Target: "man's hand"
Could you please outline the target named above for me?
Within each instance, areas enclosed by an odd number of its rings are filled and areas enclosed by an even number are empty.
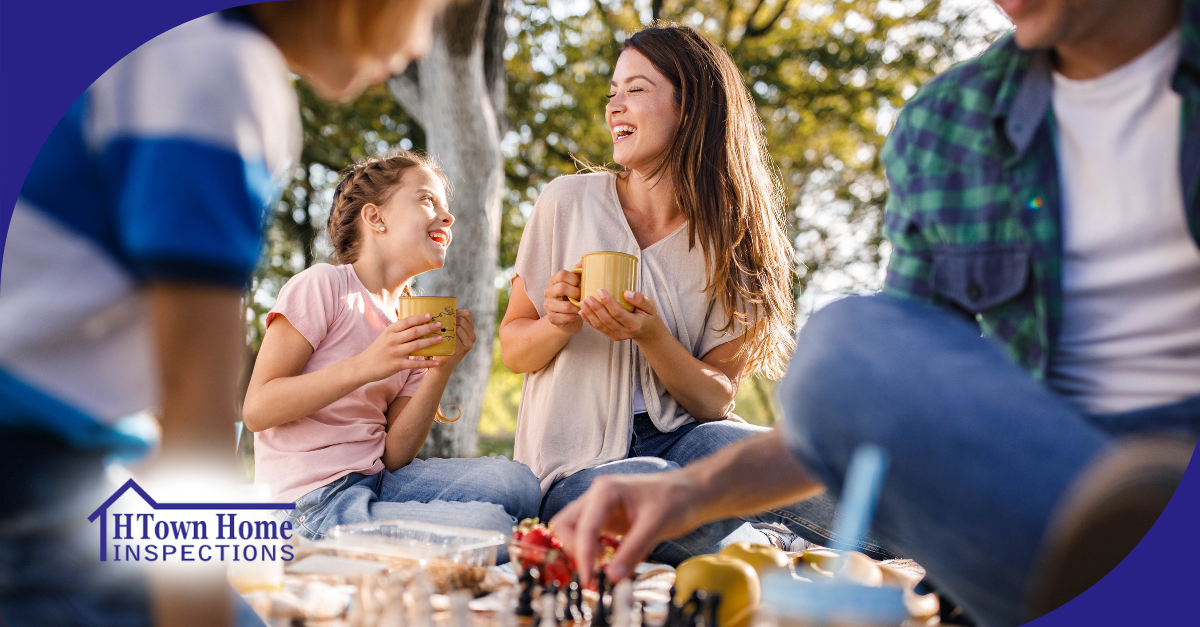
[[[554,531],[579,566],[582,583],[586,585],[592,575],[591,569],[581,565],[593,564],[602,549],[599,540],[602,533],[623,536],[622,542],[606,572],[612,581],[618,581],[629,575],[637,564],[646,557],[659,542],[684,535],[701,523],[692,521],[698,494],[697,487],[684,470],[646,475],[612,475],[599,477],[584,495],[563,509],[550,523]]]
[[[773,430],[733,443],[707,458],[676,471],[646,475],[612,475],[599,477],[582,496],[559,513],[550,524],[578,565],[593,565],[600,550],[600,534],[624,535],[622,542],[606,572],[613,582],[627,577],[660,541],[681,537],[702,524],[731,517],[754,514],[800,501],[820,493],[824,489],[790,453],[778,432]],[[581,577],[586,584],[592,573],[590,567],[581,567]],[[773,480],[763,482],[767,475]]]

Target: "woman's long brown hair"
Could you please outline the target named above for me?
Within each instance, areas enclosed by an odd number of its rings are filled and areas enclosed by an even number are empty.
[[[763,127],[752,98],[736,65],[724,49],[688,26],[661,24],[644,29],[625,40],[621,52],[633,49],[645,56],[674,86],[681,122],[655,173],[666,172],[677,187],[676,202],[688,222],[690,247],[699,241],[706,259],[707,282],[706,291],[729,316],[724,332],[747,335],[738,356],[747,355],[746,373],[759,372],[775,380],[783,375],[795,344],[793,333],[795,305],[791,289],[794,270],[794,250],[788,238],[784,214],[787,204],[782,183],[768,151]]]

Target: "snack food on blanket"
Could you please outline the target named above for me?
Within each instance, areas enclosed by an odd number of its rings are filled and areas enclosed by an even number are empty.
[[[699,589],[709,595],[720,595],[720,600],[717,609],[718,626],[723,627],[746,627],[750,622],[754,609],[760,601],[760,584],[756,571],[746,561],[725,555],[700,555],[684,561],[676,568],[675,595],[673,602],[680,607]]]
[[[751,565],[761,577],[778,570],[787,568],[790,561],[787,555],[775,546],[769,545],[754,545],[747,541],[739,541],[726,546],[719,551],[719,555],[725,555],[745,561]]]
[[[554,535],[549,526],[534,518],[521,521],[514,529],[509,548],[510,557],[524,569],[535,566],[541,570],[544,584],[569,585],[571,576],[576,570],[570,557],[566,554],[562,541]],[[610,564],[620,539],[605,536],[600,539],[604,550],[598,558],[597,568]]]

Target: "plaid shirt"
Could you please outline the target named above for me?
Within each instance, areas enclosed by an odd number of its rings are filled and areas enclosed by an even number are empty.
[[[976,319],[983,334],[999,341],[1013,360],[1039,379],[1045,378],[1062,317],[1060,181],[1056,154],[1050,54],[1046,51],[1021,51],[1009,34],[976,59],[957,66],[928,84],[903,110],[881,154],[891,187],[884,220],[884,234],[894,244],[883,291],[894,296],[934,303]],[[1171,86],[1183,99],[1180,147],[1180,177],[1190,233],[1200,245],[1200,122],[1196,114],[1200,98],[1200,0],[1186,0],[1181,21],[1181,52]]]

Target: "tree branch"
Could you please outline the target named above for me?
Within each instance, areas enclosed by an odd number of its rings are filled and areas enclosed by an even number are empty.
[[[764,6],[766,0],[759,0],[754,10],[747,19],[746,25],[744,31],[743,39],[750,39],[759,37],[767,33],[776,23],[785,11],[789,3],[789,0],[781,0],[779,7],[773,16],[763,26],[754,26],[754,20],[759,12]]]
[[[425,123],[419,81],[419,63],[411,63],[404,73],[392,77],[388,82],[388,88],[393,97],[408,114],[412,120],[423,127]]]
[[[615,34],[618,29],[616,24],[612,20],[604,5],[602,0],[594,0],[594,4],[602,20],[608,28],[611,35],[613,35],[615,43]]]
[[[506,43],[506,32],[504,26],[504,19],[508,9],[509,0],[490,0],[488,9],[483,42],[485,84],[496,117],[499,134],[502,138],[508,129],[508,119],[506,109],[507,92],[506,73],[504,62],[504,50]]]

